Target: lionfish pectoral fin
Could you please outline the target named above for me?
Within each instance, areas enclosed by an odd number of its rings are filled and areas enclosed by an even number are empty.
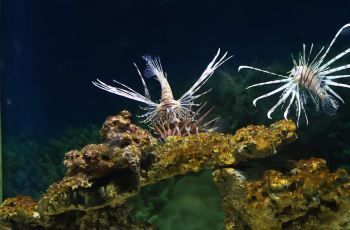
[[[250,69],[265,73],[272,75],[277,76],[284,78],[288,78],[288,76],[284,75],[277,74],[269,71],[253,67],[249,66],[239,66],[238,71],[242,70],[243,69]]]
[[[289,87],[293,84],[293,82],[289,82],[284,85],[268,93],[258,97],[253,100],[253,105],[256,106],[256,102],[261,99],[275,94],[283,90],[284,90]]]
[[[319,69],[321,71],[325,70],[325,69],[333,63],[347,54],[350,53],[350,48],[347,49],[336,56],[330,60],[326,63],[322,65]]]
[[[258,86],[273,84],[287,82],[291,80],[289,79],[284,79],[280,80],[277,80],[265,82],[255,84],[251,85],[246,88],[247,89]]]
[[[219,48],[215,56],[198,79],[191,87],[188,91],[183,94],[179,100],[181,101],[185,101],[189,100],[192,101],[195,99],[193,95],[195,95],[200,88],[208,81],[213,74],[216,69],[228,60],[234,56],[225,57],[227,56],[227,52],[225,52],[223,56],[217,61],[218,58],[220,54],[220,48]]]
[[[350,27],[350,23],[347,23],[349,24],[345,24],[342,28],[340,28],[336,34],[327,48],[327,49],[323,55],[322,54],[321,60],[323,60],[325,58],[328,53],[330,49],[333,45],[337,38],[345,28]]]
[[[150,94],[148,88],[144,79],[142,76],[142,75],[137,65],[135,64],[137,63],[133,63],[141,79],[142,83],[144,87],[144,91],[145,97],[151,100]]]
[[[287,121],[288,120],[288,116],[290,109],[290,108],[294,101],[296,94],[297,93],[293,91],[292,94],[292,96],[288,105],[284,113],[284,117]]]
[[[293,87],[288,88],[290,89],[286,89],[282,95],[282,96],[276,104],[268,111],[267,116],[270,119],[272,119],[271,115],[275,110],[278,107],[283,103],[285,102],[285,101],[290,95],[293,91]]]
[[[325,89],[329,92],[334,96],[340,100],[344,105],[345,103],[345,102],[342,97],[333,90],[328,86],[326,84]]]

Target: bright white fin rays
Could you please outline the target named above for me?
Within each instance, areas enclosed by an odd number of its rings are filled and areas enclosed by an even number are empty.
[[[95,86],[108,92],[146,104],[146,107],[140,107],[147,112],[138,117],[144,118],[143,122],[148,123],[155,123],[165,119],[167,119],[172,123],[180,122],[181,119],[187,119],[193,117],[193,113],[192,106],[199,106],[200,104],[193,101],[210,91],[210,89],[204,92],[197,94],[197,93],[213,74],[215,70],[233,56],[226,57],[228,52],[225,52],[220,58],[220,50],[219,48],[214,58],[209,64],[205,70],[199,78],[193,85],[180,99],[176,100],[173,97],[172,91],[168,82],[166,74],[163,70],[159,57],[154,58],[147,55],[143,56],[143,58],[146,62],[145,76],[149,78],[153,76],[158,80],[161,86],[161,99],[158,103],[151,100],[150,94],[144,79],[136,64],[134,63],[144,88],[144,96],[140,94],[131,88],[117,81],[113,81],[122,87],[111,86],[106,84],[98,79],[92,82]]]
[[[160,79],[161,78],[165,78],[165,74],[164,73],[161,65],[160,58],[158,57],[152,58],[152,57],[148,55],[145,55],[141,57],[146,61],[147,65],[147,66],[145,70],[145,76],[148,77],[156,76],[158,79],[159,81]]]
[[[280,83],[284,82],[288,82],[290,80],[288,79],[281,79],[283,80],[278,80],[265,82],[256,84],[254,84],[246,88],[247,89],[258,86],[272,84]]]
[[[225,57],[227,56],[227,52],[225,52],[223,56],[217,61],[215,60],[219,57],[220,53],[220,49],[219,48],[214,58],[209,64],[202,74],[199,78],[187,92],[183,94],[179,101],[184,102],[189,101],[193,101],[194,98],[197,98],[194,95],[209,79],[217,68],[222,65],[222,64],[234,56]]]
[[[288,78],[288,76],[286,75],[282,75],[278,74],[265,70],[249,66],[239,66],[238,71],[242,70],[243,69],[251,69],[262,72],[276,76],[282,77],[284,78]]]
[[[284,90],[292,85],[292,82],[288,82],[288,83],[268,93],[258,97],[259,98],[254,99],[253,102],[254,106],[256,106],[256,102],[261,99],[267,97],[268,97],[281,91]]]
[[[334,96],[340,100],[344,105],[345,103],[345,102],[341,96],[339,95],[334,91],[327,85],[326,84],[325,89],[329,92]]]
[[[254,70],[282,78],[282,79],[263,82],[251,85],[246,89],[259,86],[283,83],[283,85],[272,91],[256,98],[253,101],[254,106],[256,106],[256,102],[261,99],[278,93],[282,91],[282,93],[276,104],[268,111],[267,115],[271,120],[271,115],[276,109],[278,107],[282,105],[290,98],[287,106],[283,114],[284,118],[288,120],[289,111],[294,103],[296,110],[297,123],[299,126],[299,120],[302,113],[305,117],[307,125],[308,123],[308,118],[305,109],[308,96],[310,96],[318,111],[320,102],[325,113],[329,115],[334,115],[339,106],[336,99],[344,103],[343,98],[328,86],[350,88],[350,85],[334,82],[335,79],[348,78],[350,77],[350,75],[337,75],[333,73],[350,69],[350,64],[346,64],[338,67],[329,67],[335,62],[350,53],[350,48],[346,49],[331,59],[324,63],[324,61],[330,50],[338,37],[345,29],[350,27],[350,23],[343,26],[336,34],[324,52],[324,47],[321,48],[314,57],[311,57],[314,46],[312,43],[309,52],[306,51],[306,45],[304,44],[297,60],[295,60],[292,54],[293,68],[288,73],[288,75],[283,75],[250,66],[240,66],[237,70],[248,69]]]
[[[150,94],[148,88],[144,79],[142,76],[142,75],[139,69],[136,64],[135,62],[134,65],[141,79],[143,86],[144,86],[145,96],[147,98],[150,100],[151,100]]]
[[[140,102],[144,103],[150,106],[157,106],[157,104],[152,101],[148,98],[138,93],[125,85],[118,82],[117,83],[125,87],[126,89],[115,87],[108,85],[98,79],[97,80],[96,82],[92,82],[95,86],[99,88],[114,94],[134,100]]]

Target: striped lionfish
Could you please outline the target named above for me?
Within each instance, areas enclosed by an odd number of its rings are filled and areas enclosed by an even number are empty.
[[[339,106],[337,99],[344,103],[344,101],[330,86],[334,86],[350,88],[350,85],[339,83],[332,80],[350,77],[350,75],[339,75],[334,73],[350,68],[350,64],[348,64],[336,67],[330,67],[330,65],[350,52],[350,48],[347,49],[326,62],[325,59],[335,41],[344,29],[350,27],[350,24],[346,24],[338,31],[324,52],[324,45],[317,54],[312,58],[311,56],[313,48],[313,43],[307,55],[306,52],[306,47],[303,43],[303,52],[300,54],[297,62],[292,55],[294,67],[285,75],[278,74],[264,70],[249,66],[240,66],[238,70],[239,71],[243,69],[251,69],[279,77],[283,79],[264,82],[249,86],[247,89],[258,86],[280,83],[284,83],[282,86],[270,92],[256,98],[252,101],[255,107],[258,100],[271,96],[282,91],[280,98],[276,104],[267,112],[267,117],[271,119],[271,115],[277,107],[284,104],[290,96],[289,102],[284,112],[284,118],[287,119],[291,107],[294,101],[296,108],[297,124],[299,123],[299,119],[302,111],[305,116],[306,122],[308,125],[308,120],[304,106],[307,102],[308,95],[310,96],[316,107],[317,112],[320,108],[320,102],[325,113],[329,115],[335,115],[336,111]]]
[[[149,78],[155,76],[155,79],[160,83],[161,89],[161,98],[159,102],[152,101],[144,79],[136,64],[134,64],[141,79],[144,89],[144,96],[129,87],[115,80],[113,81],[122,87],[116,87],[108,85],[98,79],[96,82],[91,82],[96,86],[104,90],[145,104],[147,106],[140,108],[146,111],[141,117],[144,123],[148,123],[164,140],[167,136],[180,135],[187,135],[198,131],[199,122],[202,122],[210,110],[200,117],[199,112],[203,108],[203,104],[194,103],[196,99],[209,92],[210,90],[201,93],[197,93],[200,89],[209,79],[217,68],[233,56],[226,57],[227,52],[219,59],[220,51],[219,48],[214,58],[209,64],[197,81],[193,84],[191,88],[178,99],[174,99],[173,93],[168,81],[166,73],[164,72],[159,58],[146,55],[141,57],[146,61],[146,68],[144,75]],[[208,122],[201,125],[201,130],[208,126]],[[200,106],[197,111],[193,110],[193,106]],[[210,123],[214,123],[213,119]]]

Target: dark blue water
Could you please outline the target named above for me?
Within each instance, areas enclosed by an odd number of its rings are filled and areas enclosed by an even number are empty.
[[[5,133],[17,134],[24,131],[36,136],[43,136],[58,130],[63,126],[89,121],[100,122],[109,114],[127,106],[131,102],[98,90],[91,85],[91,81],[98,77],[108,82],[114,78],[126,83],[135,88],[142,89],[132,63],[136,62],[142,67],[143,62],[140,56],[147,53],[160,56],[172,84],[196,79],[220,46],[236,56],[223,67],[235,71],[239,64],[249,64],[258,59],[264,66],[276,60],[290,63],[290,52],[299,52],[302,42],[311,43],[327,44],[337,30],[344,24],[350,21],[350,1],[243,1],[179,1],[171,0],[149,1],[70,1],[66,0],[54,1],[38,1],[10,0],[3,2],[2,13],[2,38],[3,114]]]

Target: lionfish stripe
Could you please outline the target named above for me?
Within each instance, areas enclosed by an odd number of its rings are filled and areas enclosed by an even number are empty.
[[[238,71],[240,71],[242,69],[251,69],[255,70],[269,74],[285,78],[288,78],[288,76],[284,75],[277,74],[269,71],[264,70],[249,66],[239,66]]]
[[[318,78],[319,78],[317,74],[313,74],[311,71],[307,70],[307,73],[305,75],[306,80],[305,82],[305,86],[307,82],[307,88],[309,88],[315,90],[315,86],[318,84],[319,80]],[[312,86],[310,85],[313,84]]]

